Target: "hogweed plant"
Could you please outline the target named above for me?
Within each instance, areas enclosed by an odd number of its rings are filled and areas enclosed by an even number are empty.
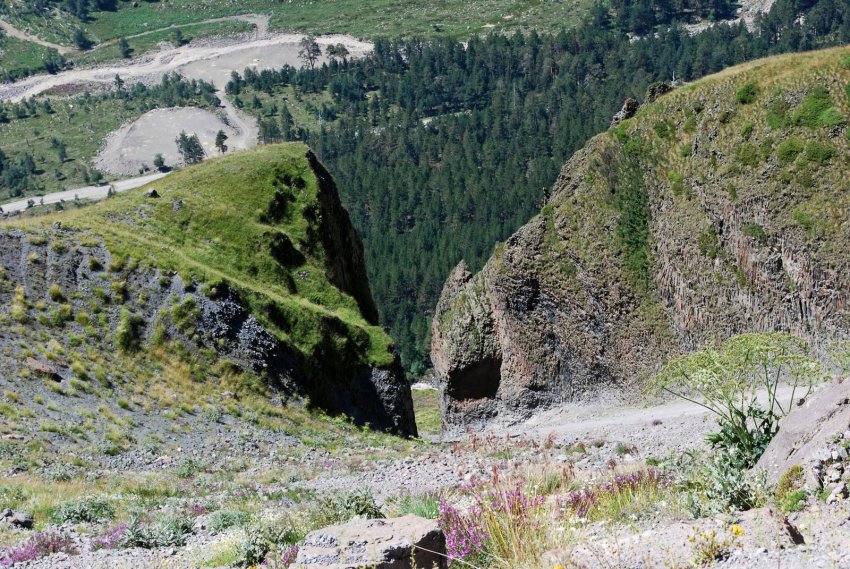
[[[778,420],[790,411],[792,403],[798,396],[806,397],[822,377],[820,363],[809,356],[811,347],[804,341],[787,333],[754,333],[732,337],[716,348],[710,348],[675,358],[666,364],[649,385],[650,390],[656,392],[664,391],[703,407],[717,416],[721,430],[709,436],[709,442],[728,455],[739,470],[746,470],[754,465],[778,429]],[[780,387],[784,383],[792,387],[788,398],[780,396]],[[766,407],[759,402],[759,391],[766,394]]]

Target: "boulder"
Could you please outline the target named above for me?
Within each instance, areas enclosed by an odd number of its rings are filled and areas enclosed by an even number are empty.
[[[850,425],[850,380],[830,385],[818,391],[780,421],[778,433],[771,442],[760,459],[755,468],[767,470],[769,482],[775,483],[792,466],[799,465],[803,468],[806,483],[811,489],[820,488],[824,477],[833,470],[840,472],[835,466],[840,463],[840,452],[837,461],[833,459],[833,447]]]
[[[0,514],[0,524],[6,525],[12,528],[27,529],[32,529],[34,524],[33,516],[30,513],[14,511],[10,509],[4,509]]]
[[[62,380],[60,369],[56,366],[48,362],[39,360],[31,357],[28,357],[26,361],[28,367],[35,373],[58,381]]]
[[[612,127],[618,125],[623,121],[632,118],[637,112],[640,106],[639,102],[632,98],[626,98],[620,111],[614,115],[611,125]]]
[[[399,569],[443,569],[447,567],[445,537],[435,521],[411,515],[398,518],[379,520],[357,519],[344,524],[327,527],[310,533],[299,550],[293,569],[346,569],[350,568]]]

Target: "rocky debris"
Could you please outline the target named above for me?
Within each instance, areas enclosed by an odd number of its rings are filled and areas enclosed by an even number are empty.
[[[32,529],[34,524],[34,518],[30,513],[15,511],[7,508],[0,512],[0,525],[5,525],[12,528],[25,529]]]
[[[850,380],[828,386],[818,391],[802,405],[796,407],[781,420],[778,433],[771,442],[754,468],[767,470],[769,481],[774,483],[793,466],[800,465],[803,469],[805,483],[811,491],[818,490],[826,485],[833,487],[839,484],[849,469],[845,468],[848,456],[847,447],[850,439],[844,439],[844,433],[850,430]]]
[[[332,568],[337,569],[350,568],[403,569],[443,569],[447,567],[446,558],[445,537],[435,521],[412,515],[407,515],[399,518],[379,520],[358,519],[341,525],[332,526],[309,533],[300,548],[293,568],[304,569]]]
[[[635,99],[631,98],[626,98],[620,111],[615,114],[610,125],[613,127],[618,125],[625,120],[632,118],[637,112],[640,107],[640,103]]]
[[[32,357],[27,357],[26,363],[30,370],[39,375],[58,381],[62,381],[62,376],[60,368],[57,366],[45,361],[36,359]]]

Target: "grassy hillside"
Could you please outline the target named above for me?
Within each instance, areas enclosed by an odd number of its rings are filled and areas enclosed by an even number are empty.
[[[320,243],[319,184],[305,156],[307,148],[300,144],[266,146],[249,153],[224,157],[172,175],[150,186],[164,197],[157,200],[146,198],[143,190],[120,195],[91,208],[11,224],[32,231],[59,221],[65,227],[102,234],[112,255],[124,262],[135,262],[178,273],[185,282],[203,283],[211,289],[224,284],[240,293],[264,325],[278,333],[279,338],[307,357],[326,347],[346,352],[353,344],[365,364],[384,365],[391,363],[390,340],[379,327],[369,324],[362,315],[355,299],[338,288],[328,279],[326,255]]]

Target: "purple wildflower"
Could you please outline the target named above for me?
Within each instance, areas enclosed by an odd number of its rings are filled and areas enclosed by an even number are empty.
[[[482,514],[482,505],[478,500],[466,511],[462,511],[442,499],[439,504],[439,524],[445,533],[447,551],[449,559],[462,559],[479,552],[483,549],[489,536],[481,524]]]
[[[119,548],[128,528],[127,524],[120,524],[112,528],[102,535],[95,538],[91,541],[91,549],[96,551],[102,549],[115,549]]]
[[[40,532],[35,534],[18,546],[6,549],[0,556],[0,566],[11,566],[21,562],[30,561],[55,553],[62,552],[75,555],[77,551],[70,537],[66,535],[53,532]]]

